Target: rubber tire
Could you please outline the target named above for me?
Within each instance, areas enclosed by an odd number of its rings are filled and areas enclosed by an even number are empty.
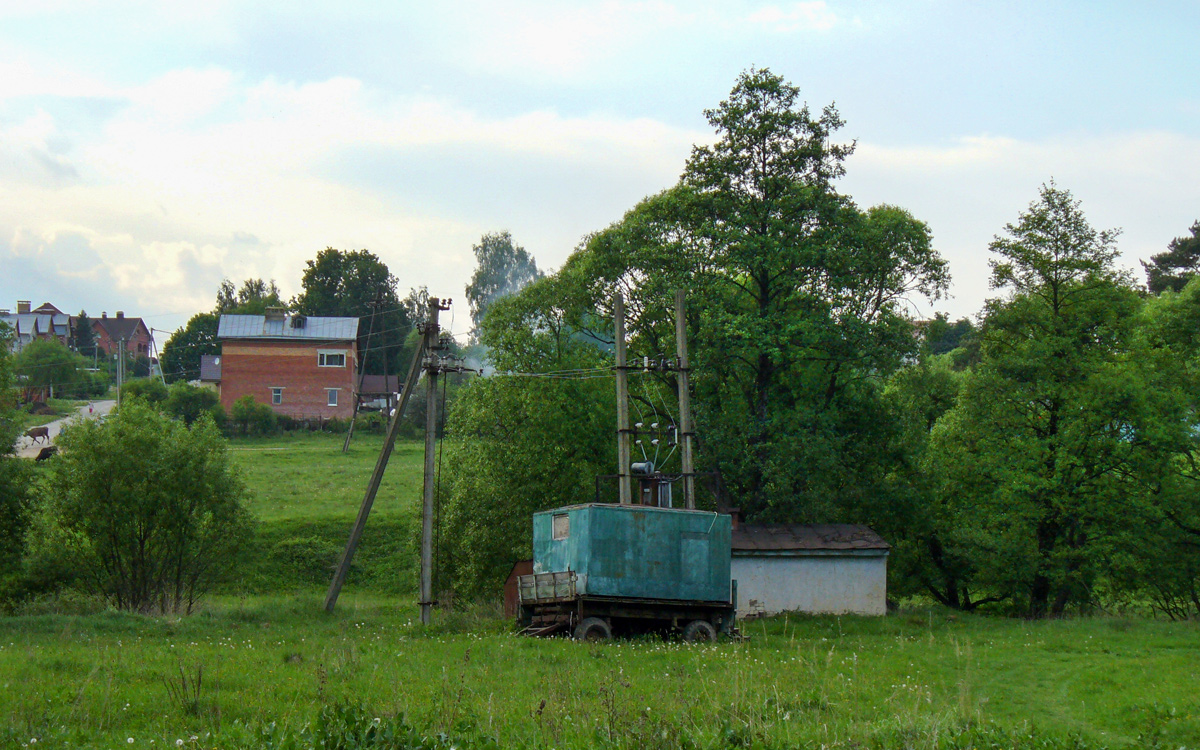
[[[683,640],[690,643],[705,642],[715,642],[718,636],[716,628],[709,622],[705,620],[695,620],[687,624],[683,631]]]
[[[610,626],[604,619],[597,617],[587,617],[576,628],[574,632],[574,638],[579,641],[594,642],[608,641],[612,639],[612,631]]]

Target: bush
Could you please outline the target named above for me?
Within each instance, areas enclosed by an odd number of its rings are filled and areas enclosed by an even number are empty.
[[[360,412],[356,428],[371,434],[383,434],[387,431],[388,419],[386,412],[380,411],[370,411],[368,412]]]
[[[196,602],[224,574],[251,529],[250,517],[243,504],[246,489],[227,457],[225,443],[211,419],[199,419],[191,428],[164,415],[140,400],[132,400],[114,417],[103,422],[87,420],[68,426],[57,440],[63,451],[56,459],[44,492],[43,505],[30,555],[31,559],[63,560],[87,587],[119,608],[133,611],[190,612]]]
[[[243,434],[270,434],[275,432],[277,428],[277,417],[273,410],[267,405],[256,402],[252,395],[247,394],[235,401],[230,411],[229,419],[240,429]]]
[[[162,403],[166,413],[191,425],[203,414],[212,415],[219,426],[224,422],[225,416],[217,392],[210,388],[195,386],[180,380],[169,387],[167,399]]]
[[[127,381],[121,385],[120,395],[122,402],[136,398],[140,398],[151,404],[160,404],[166,401],[169,395],[167,388],[160,380],[153,378],[143,378]]]

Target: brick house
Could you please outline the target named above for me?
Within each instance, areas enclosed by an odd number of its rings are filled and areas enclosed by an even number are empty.
[[[117,311],[115,317],[109,317],[105,311],[101,317],[91,319],[95,343],[98,350],[106,355],[117,354],[123,339],[127,356],[138,357],[151,357],[152,334],[141,318],[135,317],[126,317],[123,311]]]
[[[220,358],[220,394],[222,406],[228,411],[239,398],[250,395],[258,402],[270,405],[279,414],[299,419],[349,418],[353,415],[356,389],[358,318],[349,318],[293,316],[270,310],[267,315],[221,315],[217,335],[222,347]]]
[[[74,320],[71,316],[64,314],[48,302],[35,309],[31,309],[31,302],[26,300],[17,301],[16,315],[7,309],[0,309],[0,321],[6,324],[11,330],[10,350],[14,353],[18,353],[27,345],[33,341],[55,338],[69,347]]]

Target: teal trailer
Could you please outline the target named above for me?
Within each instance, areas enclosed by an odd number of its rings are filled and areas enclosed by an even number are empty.
[[[548,634],[566,629],[580,638],[592,640],[610,637],[614,630],[680,630],[688,640],[705,640],[732,629],[735,593],[730,577],[731,555],[731,517],[717,513],[637,505],[583,504],[537,513],[533,519],[534,573],[518,579],[518,590],[523,619],[530,634]]]

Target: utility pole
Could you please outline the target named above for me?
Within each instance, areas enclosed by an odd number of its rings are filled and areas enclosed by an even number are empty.
[[[371,337],[380,300],[378,293],[376,299],[369,303],[372,311],[368,332],[365,344],[366,353],[361,356],[358,363],[359,368],[357,390],[354,396],[354,408],[350,425],[349,425],[342,449],[343,453],[347,453],[351,442],[361,401],[361,396],[365,374],[366,361],[369,355]],[[387,376],[387,360],[385,351],[384,381],[386,388]]]
[[[618,428],[619,500],[621,504],[632,504],[631,467],[631,434],[628,403],[628,378],[626,365],[625,316],[624,296],[619,292],[615,296],[614,315],[616,365],[616,387]]]
[[[420,595],[420,618],[423,625],[429,625],[431,621],[431,609],[434,602],[432,588],[433,548],[433,527],[437,415],[437,385],[442,366],[438,354],[442,348],[440,342],[439,311],[449,309],[449,304],[442,305],[440,299],[430,297],[429,302],[429,317],[425,332],[426,350],[429,354],[425,364],[427,389],[422,520]]]
[[[118,383],[117,406],[119,411],[121,404],[121,394],[124,378],[124,365],[125,343],[125,339],[121,338],[119,343],[118,362],[117,375]]]
[[[399,427],[407,404],[421,374],[428,340],[427,336],[421,339],[413,358],[401,395],[398,405],[392,417],[384,443],[371,477],[361,506],[345,550],[333,577],[324,605],[326,611],[332,612],[335,606],[366,523],[399,432]]]
[[[675,318],[678,364],[678,374],[677,378],[680,415],[680,431],[682,439],[682,451],[681,455],[686,509],[695,509],[695,475],[693,446],[694,430],[692,423],[690,409],[688,347],[685,311],[685,292],[681,289],[676,291],[675,300]]]

